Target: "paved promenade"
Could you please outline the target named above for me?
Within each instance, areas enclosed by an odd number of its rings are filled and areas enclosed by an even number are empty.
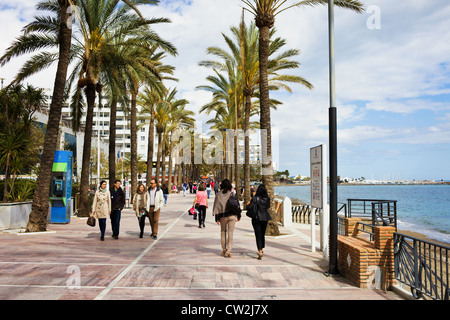
[[[185,212],[192,204],[195,195],[189,194],[185,197],[177,194],[169,196],[168,204],[162,209],[158,240],[150,239],[150,227],[147,219],[144,238],[140,239],[137,218],[129,208],[122,212],[120,235],[118,240],[111,238],[111,226],[108,218],[105,241],[100,241],[98,225],[93,228],[86,225],[86,219],[74,217],[68,225],[50,224],[46,233],[30,234],[0,231],[0,300],[30,300],[35,299],[62,300],[130,300],[134,299],[161,300],[378,300],[397,300],[402,299],[391,291],[360,289],[343,277],[327,277],[322,273],[328,269],[328,262],[323,260],[321,252],[310,252],[310,226],[298,224],[289,229],[279,226],[283,236],[266,238],[266,246],[262,260],[257,260],[256,245],[250,219],[244,215],[236,225],[231,259],[220,256],[220,228],[214,221],[212,214],[213,196],[209,201],[205,228],[198,228],[198,222]]]

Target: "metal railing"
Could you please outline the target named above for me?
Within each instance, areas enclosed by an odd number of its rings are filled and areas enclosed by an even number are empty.
[[[394,253],[395,279],[411,288],[411,293],[415,299],[449,300],[450,293],[449,284],[449,267],[450,263],[449,259],[450,247],[443,246],[430,242],[418,239],[414,237],[398,233],[394,233]]]
[[[349,218],[354,217],[360,218],[363,220],[371,220],[371,224],[374,226],[384,225],[382,226],[394,226],[397,230],[397,201],[395,200],[364,199],[348,199],[348,209],[347,213]]]
[[[313,211],[315,215],[316,213],[316,218],[315,220],[316,224],[320,224],[320,219],[319,217],[320,209],[316,208],[311,208],[311,206],[307,204],[301,204],[299,205],[292,205],[292,216],[293,222],[298,223],[310,224],[311,222],[311,211]]]

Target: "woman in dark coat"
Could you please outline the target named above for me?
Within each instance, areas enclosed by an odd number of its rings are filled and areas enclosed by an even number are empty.
[[[256,241],[258,252],[258,259],[261,260],[263,255],[263,250],[265,246],[265,234],[268,222],[271,218],[268,210],[270,206],[270,199],[268,195],[267,190],[264,184],[260,184],[257,189],[255,194],[247,205],[247,210],[251,210],[249,208],[253,206],[257,206],[256,217],[252,218],[252,225],[255,233]]]

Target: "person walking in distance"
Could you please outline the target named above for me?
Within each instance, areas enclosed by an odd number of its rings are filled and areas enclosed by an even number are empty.
[[[206,189],[207,197],[209,200],[210,196],[210,195],[212,188],[210,183],[207,183],[206,185]]]
[[[194,200],[194,207],[198,202],[199,206],[198,209],[199,213],[198,216],[199,228],[204,227],[205,227],[206,210],[208,207],[208,202],[207,195],[205,191],[205,187],[202,183],[199,187],[198,191]]]
[[[220,192],[215,196],[213,208],[213,214],[215,217],[216,224],[220,224],[221,228],[221,239],[222,251],[221,255],[228,257],[231,257],[231,252],[233,237],[234,228],[236,221],[240,221],[241,215],[228,212],[226,208],[228,200],[232,194],[232,186],[230,180],[224,179],[220,185]]]
[[[103,242],[106,228],[106,220],[108,215],[111,215],[111,204],[110,193],[107,189],[107,184],[105,180],[100,183],[99,189],[95,193],[92,207],[92,211],[91,215],[98,219],[101,236],[100,238]]]
[[[111,202],[112,209],[111,207],[111,213],[110,217],[113,234],[112,235],[113,238],[118,239],[119,235],[121,215],[121,211],[122,211],[125,205],[125,194],[121,187],[121,181],[116,179],[113,186],[110,190]]]
[[[216,180],[214,183],[214,191],[216,195],[219,191],[219,184]]]
[[[186,194],[186,193],[188,186],[186,182],[183,182],[182,186],[183,190],[183,195],[185,198]]]
[[[163,183],[161,188],[163,192],[164,200],[164,205],[167,205],[167,201],[169,192],[167,185],[164,183]]]
[[[258,259],[261,260],[263,255],[263,250],[265,246],[265,233],[267,226],[268,222],[271,218],[268,210],[270,206],[270,199],[268,195],[267,190],[264,184],[260,184],[257,189],[255,194],[247,205],[247,210],[252,210],[255,205],[256,207],[256,215],[252,219],[252,225],[254,230],[258,252]]]
[[[139,184],[136,193],[133,198],[133,208],[138,219],[140,228],[140,233],[139,238],[143,238],[144,229],[145,225],[145,218],[148,217],[147,207],[148,195],[143,184]]]
[[[152,231],[151,238],[157,239],[159,219],[160,214],[160,210],[164,205],[164,200],[163,191],[158,187],[155,179],[150,180],[150,185],[148,189],[148,194],[147,209],[150,222]]]

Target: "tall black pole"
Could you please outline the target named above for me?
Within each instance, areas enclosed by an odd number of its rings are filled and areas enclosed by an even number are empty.
[[[334,47],[334,0],[328,0],[329,46],[329,67],[330,95],[329,118],[329,169],[330,181],[329,185],[330,193],[330,240],[329,248],[330,252],[329,257],[329,275],[339,274],[337,262],[337,234],[338,230],[337,207],[337,115],[337,111],[335,105],[335,80]]]

